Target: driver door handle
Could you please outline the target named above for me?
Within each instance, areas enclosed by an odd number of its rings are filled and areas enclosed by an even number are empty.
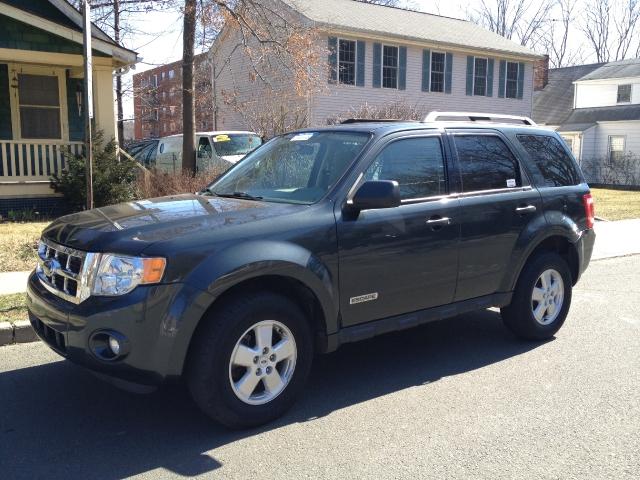
[[[447,217],[434,216],[429,218],[426,222],[426,224],[433,227],[434,226],[440,226],[449,225],[451,222],[451,218]]]
[[[523,214],[532,213],[536,211],[536,206],[532,205],[526,205],[528,206],[523,206],[515,208],[516,213],[521,214]]]

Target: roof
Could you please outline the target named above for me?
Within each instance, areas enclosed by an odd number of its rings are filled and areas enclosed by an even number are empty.
[[[597,69],[578,79],[580,81],[596,80],[617,78],[640,77],[640,58],[636,58],[618,61],[609,62],[601,66]]]
[[[338,29],[389,36],[436,44],[469,48],[495,52],[530,58],[542,58],[538,54],[519,44],[468,21],[410,10],[367,3],[351,0],[281,0],[286,4],[319,26],[323,26]]]
[[[640,103],[633,105],[625,105],[605,107],[583,108],[573,110],[571,114],[563,124],[581,124],[608,121],[619,121],[640,120]]]
[[[543,90],[534,92],[532,118],[536,123],[550,125],[561,125],[572,114],[574,99],[574,81],[605,65],[600,63],[598,64],[582,65],[570,67],[551,69],[549,71],[548,83]]]
[[[76,32],[82,32],[82,27],[83,21],[82,14],[66,0],[0,0],[0,4],[5,4],[8,6],[22,11]],[[137,53],[122,46],[116,42],[108,35],[92,23],[91,34],[94,39],[104,42],[109,45],[111,50],[121,52],[121,60],[128,60],[128,63],[136,63],[133,59],[137,59]],[[100,50],[99,45],[93,45],[94,49]]]

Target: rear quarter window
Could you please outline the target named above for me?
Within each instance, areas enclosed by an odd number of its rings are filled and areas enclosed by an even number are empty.
[[[579,174],[572,159],[557,139],[554,137],[546,135],[517,135],[518,140],[528,153],[534,164],[533,172],[536,183],[540,186],[567,186],[576,185],[581,183],[581,179]]]

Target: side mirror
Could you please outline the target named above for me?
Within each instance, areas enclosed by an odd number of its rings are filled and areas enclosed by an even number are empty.
[[[360,211],[360,210],[390,208],[401,206],[399,185],[396,181],[384,180],[367,181],[360,186],[351,200],[348,204],[350,209]]]

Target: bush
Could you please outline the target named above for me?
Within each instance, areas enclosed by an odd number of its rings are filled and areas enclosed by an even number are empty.
[[[395,120],[423,120],[426,114],[423,108],[416,105],[411,105],[400,100],[379,105],[365,103],[342,113],[328,120],[329,124],[338,124],[345,120],[352,118],[358,119]]]
[[[144,175],[140,175],[136,183],[136,193],[139,198],[151,198],[178,194],[199,192],[214,180],[220,176],[226,170],[219,168],[212,168],[196,173],[195,175],[180,172],[170,173],[154,169],[146,171]]]
[[[98,207],[133,200],[136,195],[136,180],[138,169],[137,163],[123,156],[118,161],[117,154],[117,146],[114,139],[104,145],[102,132],[98,131],[94,133],[93,144],[93,183],[94,205]],[[86,162],[84,157],[80,155],[73,155],[68,151],[64,153],[66,168],[59,174],[54,174],[51,180],[51,185],[54,191],[63,195],[71,207],[80,210],[85,208],[86,202]]]
[[[640,156],[632,153],[629,153],[611,162],[607,157],[585,159],[580,163],[588,182],[606,185],[636,186],[640,185]]]

